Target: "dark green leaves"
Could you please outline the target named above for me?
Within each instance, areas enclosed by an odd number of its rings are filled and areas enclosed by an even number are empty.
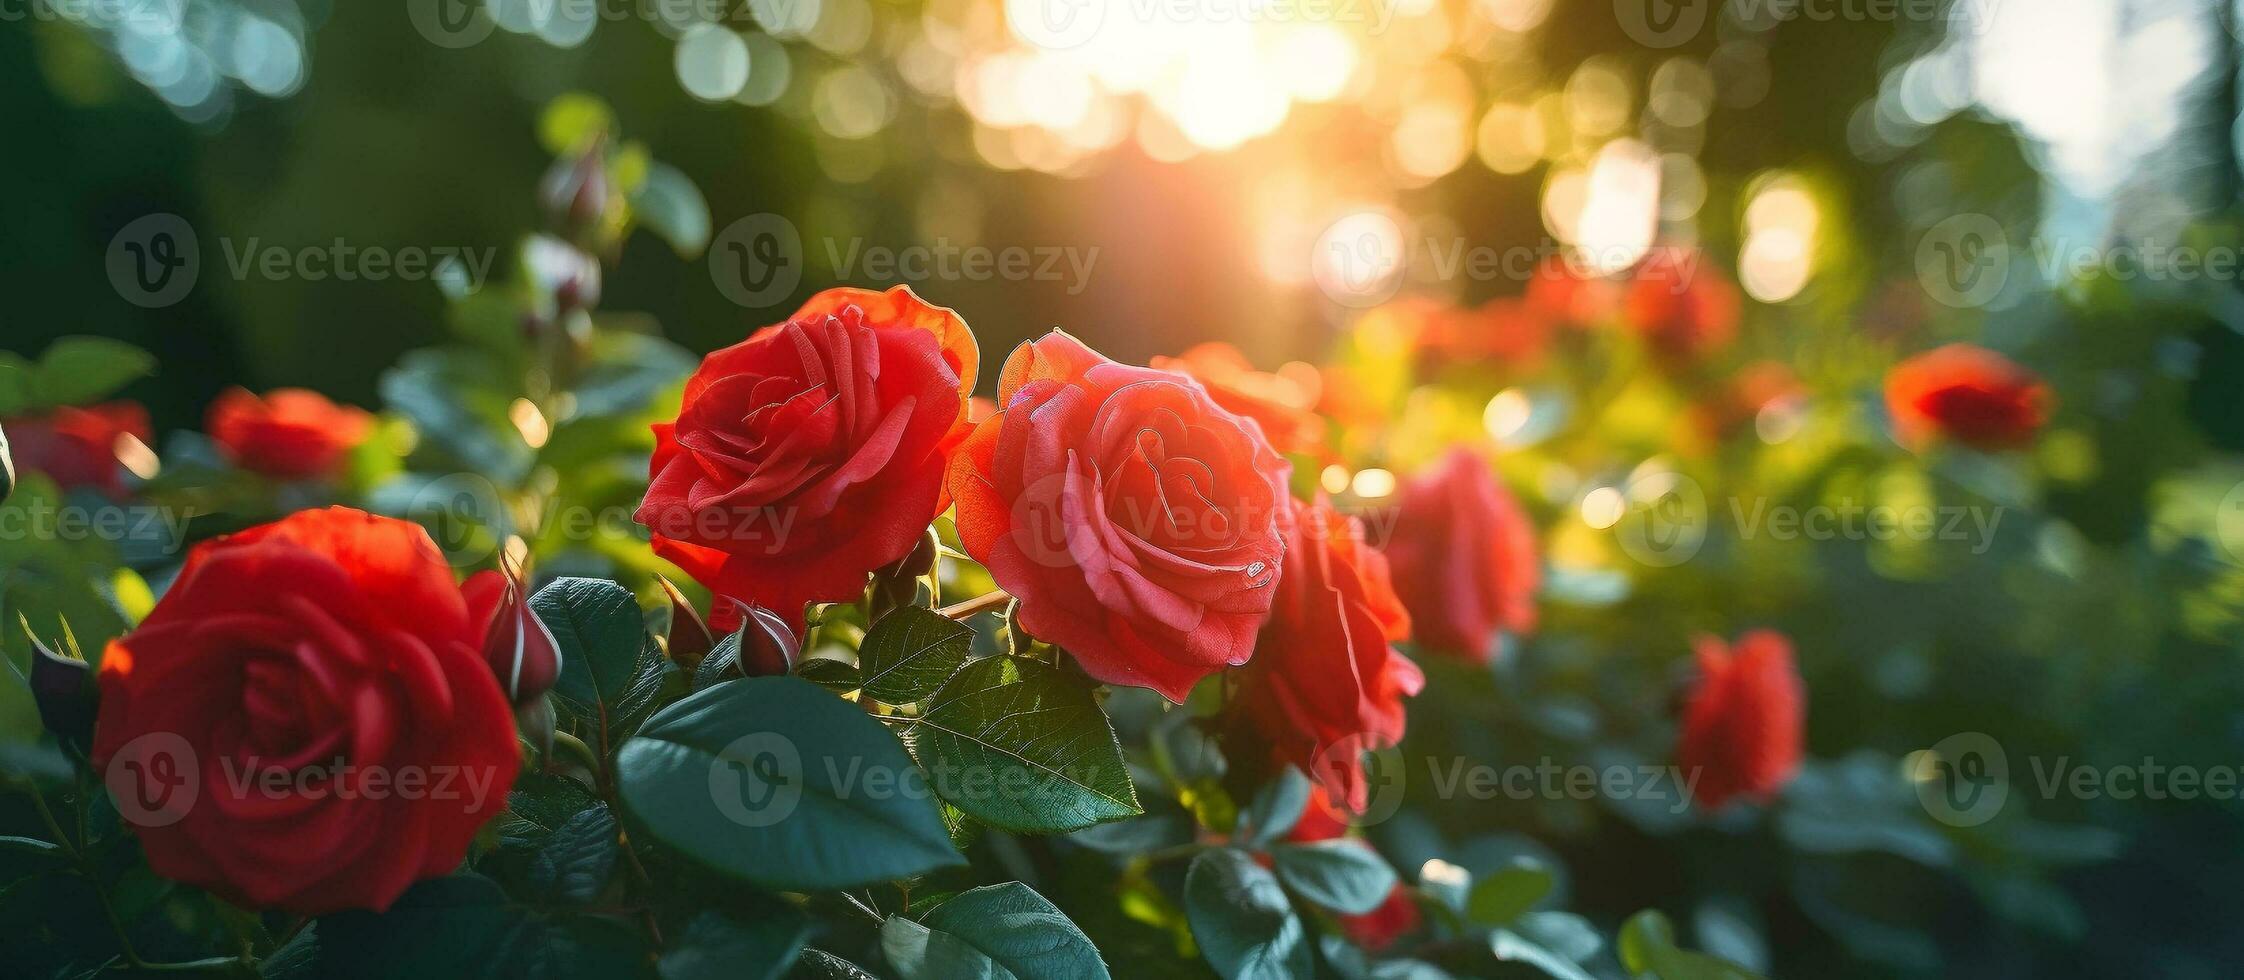
[[[628,928],[604,919],[543,916],[508,903],[505,893],[492,880],[473,874],[421,881],[384,913],[354,912],[325,917],[317,923],[316,951],[299,951],[315,963],[307,976],[422,979],[435,978],[512,978],[637,977],[647,973],[644,942]]]
[[[1522,858],[1474,883],[1466,904],[1467,914],[1476,921],[1490,925],[1507,924],[1530,910],[1552,889],[1555,879],[1548,869],[1531,859]]]
[[[1665,915],[1655,910],[1644,910],[1631,917],[1623,926],[1619,934],[1618,953],[1623,966],[1635,977],[1655,977],[1659,980],[1755,980],[1754,974],[1711,956],[1682,949],[1677,946],[1673,927]]]
[[[1088,937],[1055,906],[1027,886],[1017,882],[972,889],[940,905],[919,922],[893,916],[882,928],[883,952],[905,980],[951,980],[958,977],[982,977],[1025,980],[1048,977],[1105,980],[1110,972]]]
[[[1250,806],[1240,817],[1243,840],[1250,845],[1260,845],[1275,839],[1292,829],[1303,813],[1311,797],[1312,783],[1299,769],[1289,765],[1282,768],[1278,774],[1257,793]]]
[[[1056,668],[1039,662],[1000,656],[970,663],[934,694],[925,714],[902,733],[939,795],[969,815],[1005,830],[1041,833],[1066,832],[1142,813],[1113,731],[1090,689]]]
[[[859,709],[796,677],[767,677],[729,681],[696,693],[657,712],[617,755],[619,801],[635,827],[643,827],[652,838],[717,872],[775,890],[805,891],[844,888],[898,879],[962,863],[934,806],[912,775],[912,762],[891,733]]]
[[[785,975],[796,960],[809,931],[809,919],[790,906],[760,913],[751,921],[743,921],[714,910],[702,912],[689,923],[684,934],[661,959],[658,971],[664,980],[775,980]]]
[[[633,731],[655,705],[667,664],[644,624],[644,617],[632,595],[614,582],[582,578],[561,578],[543,588],[530,599],[531,608],[551,630],[563,656],[562,668],[553,690],[578,732],[598,738],[600,747],[611,746]]]
[[[1289,980],[1312,975],[1312,956],[1305,927],[1291,907],[1278,880],[1243,851],[1219,847],[1204,852],[1193,860],[1187,875],[1184,898],[1191,933],[1209,964],[1227,980]]]
[[[529,882],[536,891],[572,903],[589,903],[607,884],[620,852],[617,821],[606,804],[597,804],[575,814],[554,831],[529,864]]]
[[[1321,906],[1346,914],[1366,914],[1379,906],[1395,886],[1398,878],[1390,866],[1368,846],[1355,840],[1339,839],[1310,843],[1278,845],[1271,850],[1279,878],[1301,896]]]
[[[82,405],[97,401],[130,382],[155,372],[155,357],[129,343],[93,336],[69,336],[54,341],[35,364],[13,353],[0,352],[0,415],[29,414],[59,406]]]
[[[910,704],[934,694],[971,656],[972,629],[925,608],[906,605],[896,609],[877,621],[866,634],[858,654],[863,690],[872,697],[891,704]]]

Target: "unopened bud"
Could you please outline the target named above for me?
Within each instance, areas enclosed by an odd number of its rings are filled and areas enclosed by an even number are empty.
[[[671,616],[666,645],[667,655],[684,670],[692,671],[716,644],[716,636],[692,604],[672,582],[658,576],[658,581],[671,605]]]
[[[499,572],[486,571],[471,579],[463,589],[470,592],[471,608],[478,606],[475,593],[498,590],[496,601],[485,600],[492,610],[485,634],[483,654],[511,702],[520,707],[542,696],[554,684],[562,666],[562,654],[556,638],[531,607],[519,571]]]

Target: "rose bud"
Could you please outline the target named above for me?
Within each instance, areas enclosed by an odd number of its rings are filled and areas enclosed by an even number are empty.
[[[896,562],[873,572],[874,606],[874,620],[890,609],[910,604],[917,598],[920,579],[932,571],[939,551],[940,541],[931,526],[910,554]]]
[[[563,235],[580,241],[601,228],[609,198],[609,181],[605,166],[605,151],[602,143],[597,141],[574,159],[558,158],[540,182],[539,199],[553,227]]]
[[[815,295],[790,319],[708,355],[685,384],[677,418],[655,425],[649,487],[634,518],[650,530],[652,549],[718,595],[754,603],[777,614],[798,633],[810,602],[856,602],[865,594],[868,574],[910,556],[935,518],[950,506],[943,475],[952,452],[969,431],[965,410],[978,367],[978,352],[968,326],[951,310],[926,304],[906,286],[883,291],[833,288]]]
[[[417,880],[452,874],[481,828],[504,808],[522,759],[506,696],[476,650],[486,635],[434,541],[418,525],[340,507],[309,511],[195,546],[165,594],[139,626],[105,648],[98,676],[102,699],[91,758],[156,875],[209,891],[236,907],[314,916],[352,909],[385,910]],[[421,780],[422,792],[404,792],[407,778]],[[433,792],[438,778],[452,791]]]
[[[97,692],[92,682],[90,666],[83,660],[58,654],[35,637],[29,637],[34,651],[28,679],[41,720],[46,729],[67,743],[82,747],[90,744],[96,715]]]
[[[1283,557],[1289,467],[1254,422],[1222,407],[1201,384],[1179,374],[1113,362],[1061,331],[1017,347],[1000,372],[1000,413],[977,426],[952,459],[949,477],[962,545],[1020,605],[1019,620],[1032,634],[1067,651],[1091,678],[1107,683],[1149,688],[1180,704],[1200,679],[1253,656],[1256,632],[1270,611]]]
[[[238,386],[223,393],[210,406],[205,426],[222,454],[237,466],[275,479],[294,480],[332,476],[340,467],[348,453],[366,440],[373,428],[372,416],[360,408],[338,405],[314,391],[292,388],[275,389],[260,397]]]
[[[530,606],[519,569],[506,571],[486,570],[473,576],[462,586],[477,622],[487,624],[481,652],[511,702],[519,707],[538,698],[550,689],[560,673],[563,658],[557,639]]]
[[[2035,374],[1993,351],[1959,342],[1905,359],[1890,371],[1885,386],[1886,403],[1901,442],[1918,449],[1944,438],[1985,452],[2029,446],[2052,412],[2054,399],[2048,386]]]
[[[96,489],[112,498],[123,498],[127,489],[119,451],[129,445],[128,438],[145,444],[152,436],[148,414],[137,402],[119,401],[84,408],[60,407],[39,415],[18,417],[2,421],[12,439],[12,461],[26,470],[43,473],[65,491],[85,487]]]
[[[1731,647],[1714,636],[1700,636],[1694,646],[1700,675],[1685,708],[1675,761],[1685,775],[1695,804],[1711,812],[1736,796],[1766,802],[1796,774],[1803,754],[1805,689],[1795,667],[1791,644],[1783,634],[1766,629],[1747,632]]]
[[[671,618],[665,649],[671,660],[685,670],[692,670],[716,644],[716,638],[708,623],[704,621],[690,601],[668,579],[657,576],[658,581],[671,605]]]
[[[787,623],[771,610],[721,599],[719,607],[732,606],[734,616],[741,621],[737,631],[718,644],[696,667],[697,688],[727,677],[744,677],[776,676],[788,673],[800,658],[800,641]]]
[[[1411,618],[1418,643],[1423,648],[1479,662],[1488,660],[1499,632],[1527,633],[1537,620],[1533,599],[1541,575],[1533,527],[1516,501],[1494,478],[1488,462],[1475,451],[1458,447],[1438,463],[1404,481],[1396,500],[1397,512],[1385,552],[1392,570],[1392,582]]]

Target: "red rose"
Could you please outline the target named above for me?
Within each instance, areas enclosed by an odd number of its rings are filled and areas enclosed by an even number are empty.
[[[1530,308],[1580,329],[1595,326],[1612,318],[1623,304],[1620,286],[1608,278],[1580,276],[1565,257],[1551,257],[1539,266],[1527,284],[1524,299]]]
[[[1276,373],[1260,372],[1236,347],[1219,341],[1198,344],[1176,357],[1152,357],[1150,367],[1186,375],[1200,382],[1221,407],[1256,421],[1269,441],[1281,452],[1307,452],[1322,443],[1324,423],[1314,412],[1320,393],[1322,379],[1314,367],[1300,363],[1288,364]]]
[[[1493,366],[1519,371],[1533,368],[1543,360],[1553,332],[1553,319],[1518,298],[1497,298],[1472,309],[1451,310],[1431,321],[1420,352],[1422,361],[1433,367],[1460,362],[1481,366]]]
[[[1532,599],[1541,577],[1533,527],[1514,498],[1494,479],[1487,461],[1474,451],[1458,447],[1437,464],[1405,481],[1398,495],[1395,524],[1385,552],[1392,567],[1394,586],[1411,616],[1420,646],[1476,660],[1487,660],[1499,630],[1527,633],[1537,621]]]
[[[1790,642],[1780,632],[1758,629],[1740,636],[1734,648],[1727,648],[1718,637],[1700,636],[1695,644],[1700,677],[1686,704],[1676,758],[1690,785],[1695,804],[1712,811],[1738,795],[1766,801],[1796,774],[1802,755],[1805,691],[1795,667]]]
[[[1373,952],[1384,949],[1397,939],[1417,929],[1421,922],[1421,914],[1408,888],[1398,883],[1391,890],[1381,905],[1370,912],[1358,915],[1337,915],[1341,928],[1358,945]],[[1333,805],[1324,788],[1320,786],[1313,788],[1311,797],[1299,819],[1286,835],[1288,840],[1298,844],[1345,838],[1348,828],[1348,816]]]
[[[211,404],[205,426],[223,454],[237,466],[275,479],[296,480],[333,475],[348,453],[364,441],[372,430],[373,418],[361,408],[338,405],[314,391],[292,388],[276,389],[261,397],[237,386],[224,392]]]
[[[1702,253],[1682,249],[1660,248],[1636,268],[1625,297],[1625,322],[1658,356],[1675,361],[1694,361],[1727,347],[1735,339],[1741,303],[1737,289],[1705,261]]]
[[[1176,374],[1114,363],[1058,331],[1015,349],[1000,375],[999,414],[978,426],[957,453],[948,476],[962,544],[1020,604],[1020,620],[1028,632],[1068,650],[1091,676],[1103,682],[1148,687],[1179,703],[1198,679],[1251,657],[1256,632],[1270,607],[1284,549],[1282,531],[1289,468],[1252,422],[1220,407],[1202,386]]]
[[[346,909],[384,909],[417,879],[448,874],[459,865],[480,825],[502,808],[520,763],[514,723],[506,698],[478,653],[484,636],[436,546],[418,526],[341,507],[307,512],[195,547],[163,599],[136,630],[108,646],[100,666],[101,703],[92,755],[125,817],[136,825],[151,868],[165,877],[202,887],[239,906],[314,915]]]
[[[676,422],[656,424],[650,486],[635,518],[653,531],[653,549],[719,595],[746,600],[783,614],[800,632],[806,602],[852,600],[863,592],[869,572],[907,556],[948,503],[943,476],[947,456],[968,431],[967,401],[978,368],[975,342],[965,323],[951,310],[926,304],[905,286],[883,292],[841,287],[815,295],[794,317],[708,356],[687,382]]]
[[[130,439],[145,445],[152,437],[148,413],[136,402],[119,401],[82,408],[61,407],[39,415],[9,419],[0,423],[5,432],[16,468],[42,472],[66,490],[88,486],[114,497],[124,496],[126,489],[119,453]]]
[[[1298,504],[1288,529],[1284,564],[1270,616],[1257,641],[1258,655],[1246,669],[1237,701],[1244,720],[1280,760],[1302,770],[1352,810],[1361,811],[1367,803],[1361,757],[1364,752],[1397,744],[1404,733],[1404,697],[1417,694],[1425,682],[1418,667],[1390,646],[1410,633],[1410,620],[1390,586],[1386,558],[1364,543],[1362,525],[1321,499],[1314,504]]]
[[[2052,412],[2055,397],[2037,375],[1995,352],[1959,342],[1905,359],[1890,371],[1885,386],[1886,404],[1902,442],[1920,447],[1944,437],[1981,450],[2013,449],[2029,445]]]

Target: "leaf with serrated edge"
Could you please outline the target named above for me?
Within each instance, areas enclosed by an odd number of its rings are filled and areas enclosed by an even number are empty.
[[[972,629],[938,614],[917,606],[902,606],[883,617],[869,629],[858,651],[865,693],[889,704],[906,704],[919,701],[934,693],[965,664],[971,653]]]
[[[925,714],[903,731],[903,738],[939,795],[977,819],[1014,832],[1063,833],[1142,813],[1114,732],[1090,690],[1046,664],[1000,656],[968,664],[934,695]]]

